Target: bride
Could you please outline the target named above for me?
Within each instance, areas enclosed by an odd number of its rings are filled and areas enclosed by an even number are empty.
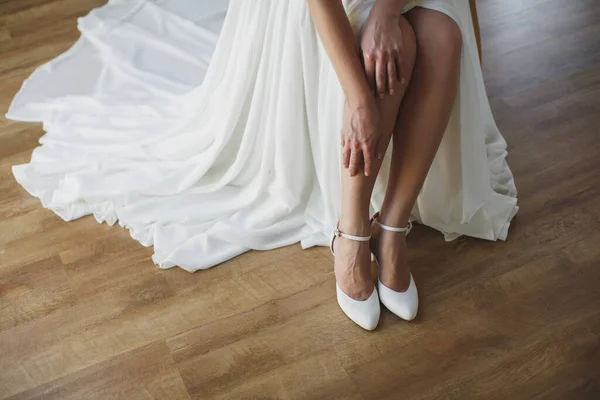
[[[381,303],[406,321],[415,318],[418,306],[417,289],[408,264],[405,238],[413,220],[442,232],[447,241],[465,235],[491,240],[504,240],[517,207],[513,177],[505,161],[506,145],[494,122],[484,88],[467,0],[271,0],[216,2],[209,0],[113,0],[78,21],[82,37],[69,51],[34,71],[15,98],[6,117],[24,121],[42,121],[46,132],[28,164],[14,166],[13,172],[20,185],[67,221],[91,214],[100,222],[119,223],[145,246],[155,245],[153,260],[162,268],[179,266],[189,271],[209,268],[251,249],[265,250],[300,242],[304,248],[328,244],[334,254],[338,302],[343,311],[360,326],[371,331],[378,323]],[[371,254],[380,267],[376,288],[371,275]]]

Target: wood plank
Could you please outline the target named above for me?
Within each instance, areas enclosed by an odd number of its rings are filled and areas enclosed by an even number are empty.
[[[185,386],[172,362],[167,348],[163,342],[157,341],[120,355],[106,361],[81,370],[76,373],[30,390],[13,397],[15,399],[104,399],[111,398],[136,399],[190,399]]]

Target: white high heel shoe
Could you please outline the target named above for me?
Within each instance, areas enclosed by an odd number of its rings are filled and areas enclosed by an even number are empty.
[[[378,279],[379,298],[383,305],[396,315],[401,318],[408,321],[412,320],[416,317],[418,309],[418,291],[412,275],[410,273],[410,283],[408,289],[403,292],[398,292],[391,289],[386,286]],[[376,213],[371,219],[383,229],[387,231],[408,234],[412,228],[412,225],[409,221],[408,226],[400,228],[388,226],[383,224],[377,220],[379,213]],[[373,256],[379,268],[379,262],[374,254]]]
[[[343,312],[353,321],[364,329],[369,330],[375,329],[379,321],[380,313],[380,306],[378,293],[375,287],[369,298],[365,300],[356,300],[346,294],[340,287],[336,280],[336,290],[338,303]],[[370,240],[372,236],[356,236],[347,234],[342,232],[337,228],[334,230],[330,248],[332,255],[334,255],[333,245],[336,238],[341,237],[350,240],[365,242]]]

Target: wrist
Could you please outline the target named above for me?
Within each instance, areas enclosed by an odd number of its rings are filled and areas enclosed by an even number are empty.
[[[401,16],[404,7],[406,3],[406,0],[377,0],[372,10],[376,12],[381,12],[381,15],[385,17],[392,18],[395,20]]]
[[[349,107],[353,109],[372,109],[375,105],[375,98],[373,94],[367,86],[366,90],[362,90],[354,94],[346,95],[346,102]]]

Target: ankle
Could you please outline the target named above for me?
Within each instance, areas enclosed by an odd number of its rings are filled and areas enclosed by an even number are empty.
[[[371,232],[370,220],[367,218],[351,217],[347,217],[341,216],[339,223],[339,230],[347,234],[359,236],[369,236]]]
[[[383,224],[388,226],[401,228],[407,226],[409,222],[410,214],[402,211],[386,210],[382,209],[377,217],[377,221]]]

